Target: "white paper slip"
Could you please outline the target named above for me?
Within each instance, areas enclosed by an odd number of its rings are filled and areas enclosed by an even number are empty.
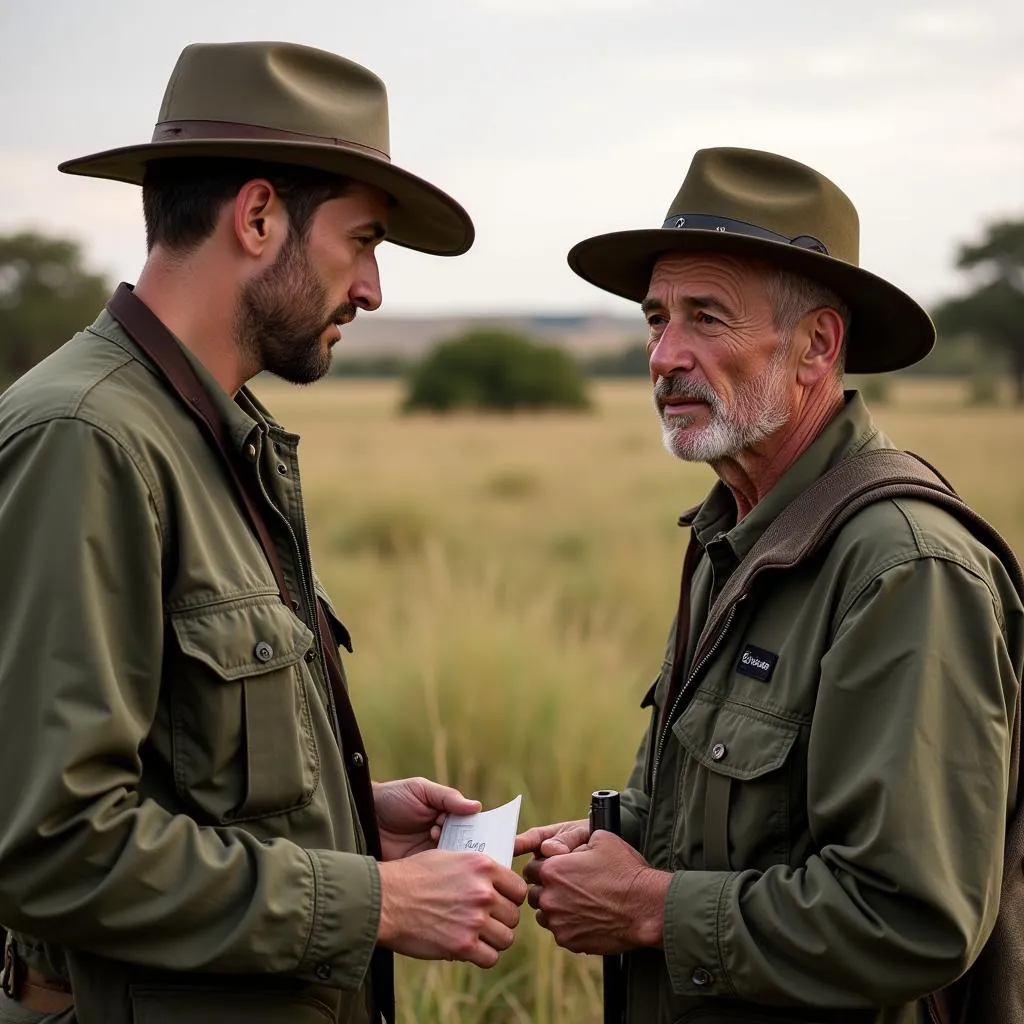
[[[483,852],[507,868],[511,865],[521,803],[521,794],[504,805],[490,810],[463,816],[449,815],[444,822],[438,844],[439,849],[461,852]]]

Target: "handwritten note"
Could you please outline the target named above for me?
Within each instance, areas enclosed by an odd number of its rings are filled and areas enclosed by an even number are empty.
[[[491,810],[463,816],[449,815],[444,822],[438,844],[439,849],[454,851],[484,853],[507,868],[511,865],[521,803],[521,794],[504,805]]]

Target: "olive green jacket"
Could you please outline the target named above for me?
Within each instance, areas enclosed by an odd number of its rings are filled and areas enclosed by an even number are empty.
[[[685,525],[691,525],[702,550],[691,587],[691,625],[684,677],[700,668],[692,697],[662,736],[661,721],[674,661],[675,628],[660,673],[643,704],[651,706],[651,724],[623,799],[625,833],[653,866],[673,872],[664,912],[664,949],[640,949],[627,957],[629,1024],[684,1021],[705,1024],[796,1021],[908,1024],[926,1019],[920,997],[953,981],[973,961],[993,927],[998,904],[1008,800],[1009,732],[1024,659],[1024,610],[1002,563],[948,513],[919,500],[888,500],[865,508],[842,529],[827,553],[772,578],[739,605],[724,640],[703,667],[688,664],[710,604],[738,563],[784,506],[839,460],[856,452],[891,445],[873,424],[859,396],[848,394],[846,407],[769,493],[738,525],[732,498],[720,483]],[[722,829],[729,862],[707,871],[704,850],[713,844],[709,829]],[[709,788],[724,814],[705,821]]]
[[[152,1024],[216,1012],[219,1019],[251,1022],[365,1020],[367,969],[376,939],[380,905],[379,875],[362,836],[330,716],[325,671],[317,652],[314,589],[294,434],[286,433],[245,389],[232,401],[193,358],[193,363],[265,494],[265,512],[296,608],[283,606],[269,565],[242,513],[226,472],[186,409],[119,325],[104,310],[95,323],[22,378],[0,398],[0,721],[0,918],[31,965],[52,975],[72,974],[80,1024],[140,1018]],[[344,625],[334,620],[335,642],[348,643]]]

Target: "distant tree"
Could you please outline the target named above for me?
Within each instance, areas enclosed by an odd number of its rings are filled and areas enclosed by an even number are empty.
[[[982,281],[975,291],[967,295],[949,299],[937,308],[933,315],[940,334],[952,336],[971,335],[1007,353],[1015,384],[1016,402],[1024,404],[1024,220],[999,222],[989,226],[981,243],[963,246],[958,254],[957,265],[960,269],[979,271]]]
[[[420,409],[442,412],[462,408],[509,412],[519,409],[567,408],[582,409],[589,405],[585,379],[579,366],[565,350],[540,344],[525,336],[498,329],[480,328],[441,343],[412,370],[407,378],[407,393],[403,408],[408,411]]]
[[[107,281],[84,267],[80,247],[75,241],[29,233],[0,236],[0,390],[66,341],[74,333],[93,321],[109,296]]]
[[[624,377],[650,378],[649,355],[645,341],[640,341],[617,352],[591,356],[583,366],[588,376],[617,378]]]

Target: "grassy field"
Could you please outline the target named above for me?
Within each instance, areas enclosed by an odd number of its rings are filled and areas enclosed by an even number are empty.
[[[401,395],[395,384],[328,382],[302,390],[267,381],[256,389],[283,423],[303,436],[300,453],[316,565],[353,635],[356,651],[346,662],[376,778],[423,774],[458,786],[490,807],[522,792],[522,825],[585,815],[591,790],[622,785],[646,721],[638,702],[659,667],[674,603],[685,536],[676,525],[677,513],[700,500],[713,480],[709,469],[680,463],[664,452],[646,384],[609,382],[596,390],[595,412],[583,415],[408,417],[395,413]],[[600,961],[562,954],[526,914],[513,948],[490,973],[454,964],[399,963],[402,1022],[525,1022],[571,1024],[600,1018]],[[1017,468],[1024,441],[1024,410],[968,408],[959,385],[900,381],[875,416],[893,440],[935,462],[969,501],[1024,553],[1024,476]]]

